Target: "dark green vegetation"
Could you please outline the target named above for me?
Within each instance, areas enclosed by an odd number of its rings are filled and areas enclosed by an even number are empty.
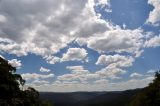
[[[23,90],[23,87],[25,83],[25,80],[22,79],[21,75],[14,73],[16,72],[16,68],[11,66],[6,60],[0,57],[0,106],[52,106],[49,102],[45,101],[40,102],[39,97],[39,93],[33,88],[29,87],[25,90]]]
[[[130,106],[160,106],[160,71],[159,71],[155,73],[155,78],[152,83],[150,83],[148,87],[144,88],[143,91],[138,93],[131,103]]]

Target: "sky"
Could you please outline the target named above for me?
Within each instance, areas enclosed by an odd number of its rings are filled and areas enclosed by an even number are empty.
[[[30,86],[35,88],[40,91],[57,92],[93,91],[119,91],[129,89],[141,88],[146,86],[153,80],[155,71],[157,71],[160,67],[160,9],[160,0],[0,0],[0,56],[8,60],[11,65],[17,68],[17,73],[21,74],[26,81],[26,86]]]

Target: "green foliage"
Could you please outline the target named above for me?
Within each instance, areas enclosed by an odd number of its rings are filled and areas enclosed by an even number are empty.
[[[45,101],[46,105],[43,105],[39,100],[39,94],[34,88],[28,87],[27,90],[21,90],[20,88],[20,84],[23,87],[25,83],[25,81],[21,76],[21,75],[14,73],[16,72],[16,68],[11,66],[6,60],[0,57],[0,106],[54,106],[48,103],[50,102],[46,102]]]
[[[13,73],[17,70],[16,69],[10,65],[7,61],[0,57],[0,99],[4,99],[8,101],[12,101],[10,100],[17,95],[18,95],[19,90],[20,92],[19,85],[19,84],[16,78]]]
[[[134,99],[131,103],[130,106],[160,106],[160,71],[159,71],[155,73],[155,78],[152,83],[150,83],[148,87],[144,88],[142,92],[138,93]]]

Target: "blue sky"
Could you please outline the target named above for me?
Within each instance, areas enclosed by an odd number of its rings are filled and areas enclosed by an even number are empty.
[[[44,0],[46,1],[38,0],[21,0],[20,2],[16,0],[0,0],[0,56],[6,59],[15,67],[17,67],[17,73],[20,73],[26,81],[26,86],[30,86],[34,87],[40,91],[67,92],[80,91],[110,91],[131,89],[144,87],[150,82],[152,81],[155,71],[159,69],[160,65],[159,61],[160,47],[160,0],[77,0],[79,1],[71,0]]]

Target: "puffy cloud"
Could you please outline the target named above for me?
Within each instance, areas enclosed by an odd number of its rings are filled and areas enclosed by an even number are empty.
[[[25,49],[25,48],[27,45],[24,44],[23,46],[25,46],[23,47],[20,45],[19,45],[15,42],[7,38],[0,38],[0,52],[6,52],[10,54],[16,54],[18,56],[27,55]]]
[[[109,24],[110,28],[109,29],[105,31],[100,33],[95,33],[91,35],[93,36],[81,37],[77,38],[75,41],[80,45],[87,45],[87,47],[88,47],[99,52],[100,53],[105,53],[114,52],[119,53],[126,52],[132,54],[133,54],[137,57],[139,57],[141,52],[141,50],[143,46],[144,40],[143,38],[145,38],[144,33],[142,29],[133,29],[135,30],[127,29],[123,29],[118,26],[114,26],[111,24]]]
[[[98,59],[96,63],[98,65],[108,65],[109,66],[110,65],[116,67],[127,67],[132,65],[132,62],[135,60],[131,57],[123,56],[117,54],[115,55],[101,55]]]
[[[160,12],[160,8],[159,4],[160,6],[160,1],[158,0],[148,0],[148,3],[152,5],[153,7],[154,5],[154,7],[153,11],[150,12],[149,17],[147,20],[147,23],[150,23],[157,26],[158,25],[159,27],[160,23],[159,25],[160,21],[160,14],[159,16]]]
[[[87,56],[88,53],[87,52],[84,48],[69,48],[66,53],[63,54],[62,57],[58,57],[49,55],[50,56],[45,56],[44,59],[46,59],[47,63],[52,64],[59,63],[57,62],[71,61],[86,61],[87,62],[88,61]]]
[[[134,58],[130,56],[124,56],[117,54],[115,55],[101,55],[98,59],[96,63],[98,65],[103,65],[106,67],[101,69],[101,70],[96,71],[96,75],[97,74],[102,77],[106,78],[117,79],[121,79],[121,77],[117,77],[117,75],[121,75],[126,73],[126,71],[121,68],[132,66],[133,61],[134,63]]]
[[[80,61],[81,60],[85,60],[88,53],[87,52],[84,48],[69,48],[65,54],[64,53],[61,59],[61,61],[76,61],[74,60]]]
[[[106,22],[103,20],[93,19],[87,20],[87,23],[83,24],[81,24],[83,25],[79,27],[81,28],[77,31],[76,35],[77,33],[77,36],[81,38],[81,37],[84,38],[89,37],[95,34],[100,34],[106,31],[107,30],[109,30],[109,25],[106,25]],[[94,24],[93,22],[94,20]]]
[[[93,73],[89,72],[91,71],[85,70],[83,66],[67,66],[66,68],[70,70],[71,72],[71,73],[58,76],[57,79],[57,80],[64,81],[81,81],[81,83],[86,82],[84,81],[88,81],[92,79],[92,80],[104,78],[114,79],[118,79],[121,77],[117,77],[117,75],[121,75],[126,73],[126,71],[119,68],[111,67],[107,67],[100,69],[102,70],[98,70],[95,72],[91,72]]]
[[[54,74],[46,74],[48,75],[34,73],[24,73],[23,75],[22,73],[22,77],[26,80],[35,79],[45,79],[54,77]]]
[[[121,75],[126,73],[126,71],[119,68],[111,67],[104,67],[106,68],[102,68],[101,70],[95,72],[95,74],[97,74],[102,78],[109,78],[113,79],[116,78],[117,75]]]
[[[147,41],[146,40],[146,44],[145,42],[146,47],[155,47],[160,46],[160,36],[155,36],[153,37]]]
[[[60,62],[61,59],[59,57],[53,56],[49,55],[51,56],[45,56],[44,59],[46,59],[47,63],[52,64],[56,64],[54,63]]]
[[[137,73],[133,73],[129,76],[132,77],[142,77],[144,75]]]
[[[63,81],[69,81],[78,80],[82,82],[92,79],[94,79],[99,78],[98,74],[92,73],[87,70],[85,70],[83,66],[67,66],[66,68],[70,70],[71,72],[71,73],[58,76],[57,79]]]
[[[52,70],[42,67],[40,68],[40,72],[50,72]]]
[[[45,56],[52,55],[58,52],[62,48],[66,47],[70,43],[76,38],[81,37],[91,36],[97,33],[101,33],[107,30],[110,26],[96,14],[94,10],[94,6],[98,3],[100,4],[104,4],[104,2],[99,1],[95,2],[94,0],[78,0],[78,2],[73,0],[63,0],[59,1],[55,0],[47,0],[43,1],[39,0],[30,1],[24,0],[19,1],[13,0],[12,1],[8,0],[2,0],[0,4],[0,39],[7,39],[12,42],[7,42],[1,43],[0,41],[0,51],[6,52],[11,54],[15,54],[18,56],[26,55],[29,53],[33,53],[37,55]],[[85,26],[88,26],[87,30],[86,30]],[[107,6],[108,2],[105,3]],[[50,62],[53,63],[54,61]]]
[[[8,60],[9,64],[10,64],[14,67],[18,68],[18,69],[22,66],[21,61],[22,60],[13,59],[12,60]]]
[[[138,50],[139,51],[142,46],[143,42],[142,37],[143,39],[143,35],[142,32],[144,32],[140,29],[130,30],[129,29],[127,30],[119,29],[119,28],[115,30],[105,31],[107,32],[103,33],[103,36],[98,35],[93,37],[91,37],[87,40],[85,41],[87,41],[87,45],[88,47],[93,49],[99,52],[116,52],[120,53],[122,52],[126,52],[134,54],[136,54]]]
[[[67,66],[66,68],[72,71],[71,72],[71,73],[76,74],[85,74],[89,73],[89,71],[84,69],[84,67],[82,66]]]

